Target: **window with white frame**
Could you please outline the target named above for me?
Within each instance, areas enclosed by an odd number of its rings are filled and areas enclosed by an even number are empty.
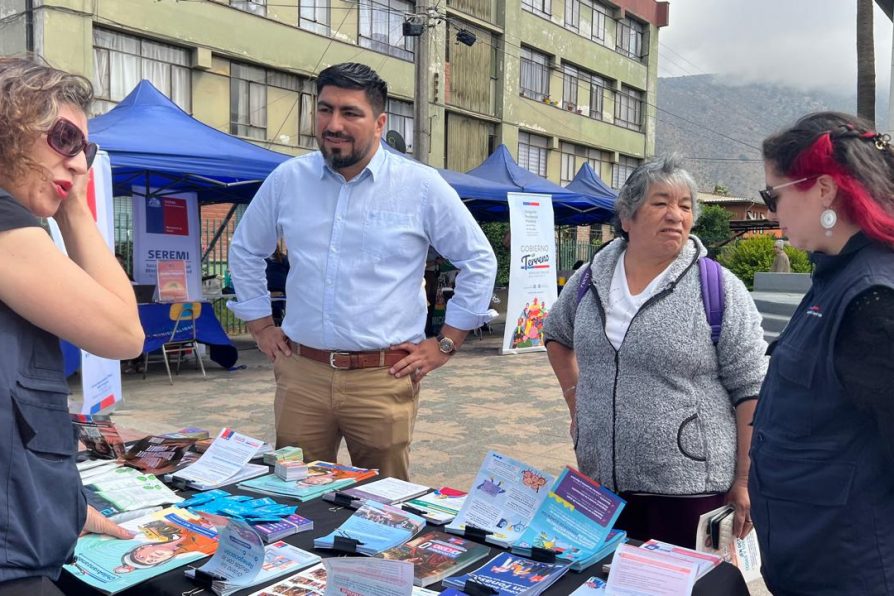
[[[279,137],[271,140],[284,144],[301,146],[307,148],[314,148],[316,143],[314,135],[316,92],[314,81],[289,73],[231,61],[230,70],[231,78],[230,91],[231,120],[230,133],[256,139],[268,139],[267,106],[269,88],[278,88],[296,93],[295,106],[289,113],[297,119],[298,139]]]
[[[626,86],[622,86],[620,91],[616,93],[615,106],[615,124],[622,127],[634,130],[642,130],[642,124],[644,97],[644,92]]]
[[[621,155],[618,162],[612,165],[612,188],[616,189],[620,189],[635,169],[640,165],[641,161],[637,158]]]
[[[551,16],[551,0],[522,0],[522,7],[526,10],[542,16]]]
[[[359,45],[406,60],[413,60],[415,48],[415,37],[404,37],[402,31],[405,15],[413,13],[415,9],[415,3],[407,0],[360,0],[359,35]]]
[[[94,66],[93,83],[95,91],[94,113],[98,114],[107,112],[132,91],[141,79],[147,79],[160,91],[186,112],[191,112],[191,91],[190,50],[134,36],[93,27],[93,47]]]
[[[590,88],[589,107],[589,118],[602,119],[603,117],[604,99],[608,85],[606,80],[596,75],[591,75],[589,81]]]
[[[300,0],[299,11],[299,27],[303,29],[327,36],[330,34],[330,13],[329,8],[330,0]]]
[[[520,58],[520,95],[540,101],[549,96],[549,56],[522,46]]]
[[[414,123],[414,107],[412,103],[388,98],[386,107],[387,119],[386,127],[388,131],[393,130],[399,133],[403,138],[406,144],[407,153],[412,153],[413,149]]]
[[[644,25],[628,17],[617,22],[616,51],[629,57],[640,60],[643,55]]]
[[[563,141],[560,143],[561,161],[561,168],[560,179],[563,185],[571,181],[577,173],[583,163],[589,163],[597,175],[601,178],[603,169],[603,164],[611,164],[611,153],[606,151],[572,143]]]
[[[267,0],[230,0],[230,6],[247,12],[261,16],[266,16]]]
[[[563,67],[563,105],[566,109],[573,110],[577,109],[578,103],[578,93],[582,77],[587,77],[579,69],[566,63]]]
[[[519,138],[518,153],[519,157],[518,162],[520,166],[532,172],[541,176],[546,177],[547,173],[548,139],[549,138],[524,132],[519,132]]]
[[[250,65],[232,62],[230,66],[230,130],[231,134],[257,139],[266,139],[267,125],[267,79],[265,69]]]
[[[565,27],[579,34],[599,43],[605,43],[606,35],[607,8],[596,0],[565,0]]]

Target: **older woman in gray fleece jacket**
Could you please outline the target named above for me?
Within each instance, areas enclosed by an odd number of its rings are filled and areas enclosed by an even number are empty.
[[[694,546],[698,516],[727,502],[735,507],[734,532],[743,537],[751,528],[747,485],[752,417],[767,363],[760,316],[743,283],[727,270],[722,270],[725,304],[721,334],[715,347],[703,304],[698,258],[707,255],[703,244],[689,232],[698,214],[697,185],[673,156],[648,162],[634,171],[622,189],[616,205],[618,238],[604,246],[591,260],[592,286],[579,302],[577,289],[586,268],[582,268],[570,279],[546,320],[544,330],[549,358],[568,405],[577,460],[582,472],[620,493],[629,502],[616,525],[638,539],[654,538],[685,546]]]

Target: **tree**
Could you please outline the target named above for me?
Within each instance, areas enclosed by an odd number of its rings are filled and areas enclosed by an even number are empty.
[[[698,220],[692,229],[692,233],[698,237],[708,249],[710,256],[715,257],[717,252],[717,246],[721,243],[726,241],[732,236],[729,221],[730,223],[731,215],[726,209],[717,205],[702,205],[701,214]]]
[[[874,49],[873,20],[874,0],[857,0],[856,46],[857,52],[857,114],[875,124],[875,72]]]

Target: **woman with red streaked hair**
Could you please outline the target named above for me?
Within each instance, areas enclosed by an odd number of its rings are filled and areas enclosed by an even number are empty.
[[[889,136],[877,133],[867,121],[846,114],[823,112],[805,116],[792,127],[763,141],[767,188],[760,193],[774,219],[794,246],[811,251],[815,268],[812,287],[777,340],[767,349],[772,358],[755,413],[749,485],[753,518],[763,557],[763,575],[773,594],[888,594],[894,591],[894,327],[894,155]]]

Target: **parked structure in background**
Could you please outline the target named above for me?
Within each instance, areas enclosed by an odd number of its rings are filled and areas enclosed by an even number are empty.
[[[507,145],[521,165],[556,182],[569,182],[583,162],[589,162],[605,181],[617,189],[643,158],[653,153],[659,28],[668,23],[669,3],[650,0],[445,0],[419,15],[414,0],[190,0],[89,2],[85,0],[0,0],[3,18],[0,54],[18,53],[31,48],[55,66],[88,76],[97,87],[96,112],[108,111],[145,77],[187,112],[211,126],[283,152],[299,154],[313,149],[314,76],[325,66],[355,60],[372,65],[389,83],[388,128],[399,132],[410,153],[414,148],[414,59],[418,37],[404,36],[404,21],[428,23],[431,43],[427,72],[431,142],[428,164],[464,171],[478,165],[500,142]]]
[[[698,192],[698,201],[706,205],[718,205],[727,210],[731,215],[730,224],[731,231],[734,235],[747,237],[754,233],[770,234],[779,237],[781,233],[778,227],[778,223],[767,219],[767,207],[758,199],[743,197],[736,197],[722,194]]]

